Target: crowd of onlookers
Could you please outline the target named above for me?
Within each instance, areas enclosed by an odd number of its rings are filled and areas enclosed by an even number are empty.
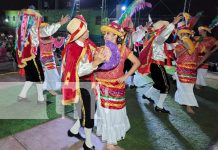
[[[15,52],[14,47],[15,47],[14,45],[15,41],[15,37],[11,34],[0,33],[0,62],[2,62],[10,60],[15,60],[13,61],[17,60],[15,58]]]

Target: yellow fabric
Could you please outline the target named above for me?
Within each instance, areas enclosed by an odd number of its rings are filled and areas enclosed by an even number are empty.
[[[181,34],[185,33],[193,35],[194,33],[190,30],[186,29],[182,29],[180,30],[179,30],[177,34],[180,36],[181,36]]]
[[[195,51],[195,47],[192,41],[187,37],[183,37],[182,40],[188,47],[188,53],[191,54]]]
[[[123,33],[116,30],[111,27],[107,26],[102,26],[101,28],[101,32],[104,32],[102,33],[107,32],[111,32],[119,36],[124,36],[124,34]]]
[[[41,23],[40,26],[40,27],[44,27],[50,25],[48,23],[44,22],[45,23]]]

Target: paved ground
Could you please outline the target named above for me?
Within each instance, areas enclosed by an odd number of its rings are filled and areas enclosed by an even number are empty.
[[[16,134],[5,138],[1,140],[0,141],[0,150],[75,150],[82,149],[83,142],[80,141],[75,138],[71,138],[67,136],[67,131],[73,124],[72,120],[71,120],[67,118],[62,119],[61,118],[54,120],[44,124],[37,126],[33,128]],[[93,134],[92,137],[94,146],[95,144],[97,150],[102,150],[104,146],[100,139]]]

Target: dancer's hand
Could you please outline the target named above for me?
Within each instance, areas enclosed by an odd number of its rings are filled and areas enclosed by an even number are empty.
[[[105,45],[103,52],[104,50],[104,53],[106,57],[106,61],[109,61],[112,54],[111,50],[106,46]]]
[[[104,52],[102,48],[100,51],[95,54],[93,64],[93,68],[96,68],[99,64],[103,63],[106,59],[106,54],[105,56]]]
[[[96,89],[96,85],[97,87],[96,82],[92,82],[91,84],[91,88],[92,90]]]
[[[64,18],[63,15],[60,20],[60,24],[62,25],[66,23],[70,20],[70,16],[68,15],[67,14]]]
[[[182,16],[179,14],[178,16],[174,17],[173,24],[175,25],[176,24],[181,20]]]
[[[117,79],[119,80],[116,80],[120,83],[123,83],[127,78],[127,76],[123,75],[125,76],[123,76]]]

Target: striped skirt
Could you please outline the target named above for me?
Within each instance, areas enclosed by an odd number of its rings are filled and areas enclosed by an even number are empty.
[[[109,85],[105,85],[103,82],[103,84],[99,84],[98,89],[98,99],[97,104],[96,119],[97,135],[102,137],[102,141],[106,142],[108,144],[112,144],[116,145],[118,141],[124,139],[125,137],[126,132],[130,129],[130,125],[126,110],[125,89],[125,84],[122,85],[118,83],[113,83]]]

